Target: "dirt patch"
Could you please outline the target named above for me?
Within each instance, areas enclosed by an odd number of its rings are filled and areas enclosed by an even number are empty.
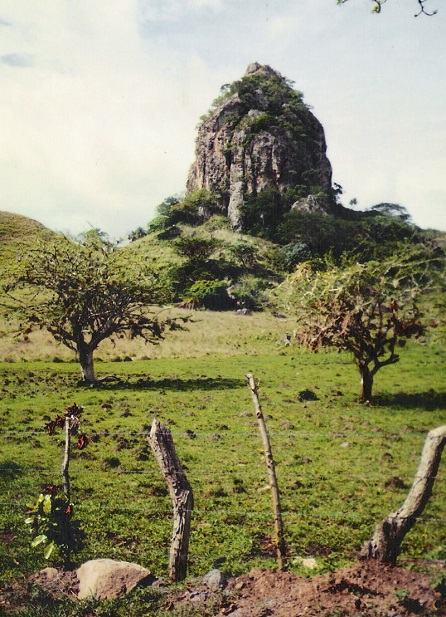
[[[434,617],[446,615],[446,588],[432,582],[434,575],[415,572],[402,568],[390,568],[371,562],[358,562],[353,566],[339,570],[335,573],[306,578],[295,574],[270,570],[254,569],[248,574],[229,580],[217,604],[215,595],[203,586],[186,589],[168,603],[168,610],[178,609],[178,614],[190,614],[181,612],[188,607],[195,607],[193,614],[214,617],[225,615],[232,617],[403,617],[418,615]],[[436,578],[441,579],[441,569]]]
[[[446,616],[446,583],[441,584],[432,582],[446,576],[445,564],[439,564],[435,572],[430,561],[430,574],[416,572],[400,567],[391,568],[365,561],[340,570],[332,574],[304,577],[291,573],[271,570],[255,569],[243,576],[229,579],[224,590],[213,591],[203,584],[192,583],[180,591],[164,588],[158,609],[164,607],[165,614],[180,615],[194,614],[209,617],[220,617],[224,615],[232,617],[407,617],[415,615],[434,617]],[[62,572],[49,568],[34,575],[29,582],[40,587],[47,595],[55,600],[76,596],[78,589],[78,581],[74,572]],[[24,604],[20,600],[20,590],[16,587],[0,594],[0,606],[12,609]]]
[[[390,568],[371,562],[359,562],[353,566],[340,570],[333,574],[304,578],[291,573],[279,572],[268,570],[254,570],[244,576],[229,581],[226,593],[234,591],[237,595],[222,609],[221,613],[237,617],[265,617],[270,615],[275,617],[322,616],[351,616],[359,617],[368,616],[397,617],[416,614],[421,615],[446,615],[446,598],[442,597],[441,591],[434,588],[431,575],[413,572],[402,568]]]

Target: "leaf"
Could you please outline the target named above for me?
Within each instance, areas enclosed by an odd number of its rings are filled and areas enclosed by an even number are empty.
[[[45,559],[49,559],[51,556],[56,546],[54,541],[51,541],[45,548],[44,553],[44,557]]]
[[[26,523],[24,524],[32,524],[34,521],[35,520],[34,517],[29,517],[27,518],[26,518],[24,522]]]
[[[31,543],[31,547],[35,547],[47,541],[47,536],[43,534],[36,536],[32,541]]]
[[[45,495],[44,501],[43,504],[43,510],[45,514],[50,514],[51,512],[52,506],[51,499],[51,495]]]

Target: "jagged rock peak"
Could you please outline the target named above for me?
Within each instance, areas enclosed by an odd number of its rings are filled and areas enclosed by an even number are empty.
[[[256,74],[275,76],[281,78],[282,78],[281,74],[273,69],[268,65],[262,65],[258,62],[254,62],[249,64],[245,72],[245,76]]]
[[[269,66],[255,62],[250,64],[241,79],[222,87],[220,96],[214,102],[209,112],[202,118],[196,142],[195,159],[190,171],[187,183],[188,195],[202,188],[213,195],[214,209],[228,216],[231,227],[236,230],[252,231],[252,217],[267,219],[273,211],[276,219],[305,199],[306,209],[314,202],[319,210],[330,210],[330,202],[332,169],[326,154],[326,145],[323,127],[304,102],[302,93],[294,89],[291,82]],[[306,199],[315,195],[315,199]]]

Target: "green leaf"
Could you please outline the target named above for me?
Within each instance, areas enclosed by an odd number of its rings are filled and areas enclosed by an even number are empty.
[[[46,494],[43,505],[43,510],[45,514],[50,514],[52,509],[51,496]]]
[[[37,536],[32,540],[31,545],[33,547],[35,547],[47,541],[47,536],[43,534]]]
[[[24,522],[26,523],[24,524],[32,524],[34,521],[35,520],[34,517],[29,517],[27,518],[26,518]]]
[[[51,556],[56,546],[54,541],[51,541],[45,548],[44,553],[44,557],[45,559],[49,559]]]

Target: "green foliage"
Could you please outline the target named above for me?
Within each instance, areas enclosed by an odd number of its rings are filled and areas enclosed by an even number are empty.
[[[169,220],[170,224],[175,224],[182,223],[192,225],[198,225],[202,223],[214,213],[217,207],[217,199],[215,195],[209,191],[204,189],[200,189],[188,195],[181,201],[172,205],[169,212]]]
[[[61,558],[65,565],[72,554],[82,548],[83,544],[82,540],[83,536],[76,522],[72,520],[73,506],[58,486],[49,484],[38,497],[36,503],[28,505],[27,517],[24,522],[31,526],[30,531],[32,536],[31,547],[41,549],[43,546],[43,555],[45,559]]]
[[[309,108],[303,103],[303,94],[292,89],[293,82],[283,77],[276,72],[275,74],[259,74],[245,75],[241,80],[234,82],[231,87],[233,92],[237,92],[246,110],[259,108],[259,89],[267,102],[267,112],[276,116],[283,114],[283,106],[285,103],[298,110],[306,110]]]
[[[191,262],[195,263],[206,262],[219,245],[219,242],[213,238],[206,238],[199,236],[182,236],[176,240],[174,244],[175,249],[179,255],[186,257]]]
[[[308,244],[302,241],[299,241],[288,244],[283,247],[284,259],[284,264],[285,268],[289,270],[298,264],[304,262],[311,260],[314,256],[313,252]]]
[[[168,228],[171,224],[170,219],[168,215],[162,215],[160,214],[150,221],[147,226],[147,232],[148,234],[162,231]]]
[[[169,217],[171,212],[172,207],[180,203],[181,199],[177,196],[169,196],[163,200],[163,202],[157,206],[156,211],[159,216],[165,216]]]
[[[137,270],[122,262],[114,245],[93,230],[80,241],[75,242],[63,236],[57,237],[54,241],[41,243],[21,255],[19,273],[14,274],[4,288],[8,298],[8,310],[21,316],[23,332],[27,335],[34,328],[45,328],[56,340],[77,353],[86,380],[95,381],[92,356],[99,343],[114,334],[120,336],[127,332],[131,337],[140,336],[149,341],[159,340],[164,325],[155,318],[147,314],[147,305],[160,304],[168,299],[168,282],[157,275],[145,264],[137,264]]]
[[[130,242],[133,242],[138,240],[146,236],[147,235],[147,231],[145,231],[142,227],[138,227],[133,231],[129,233],[127,237]]]
[[[257,262],[258,258],[258,249],[253,245],[245,241],[237,241],[232,244],[228,247],[228,251],[231,256],[241,265],[245,268],[251,268],[255,266]]]
[[[254,275],[246,274],[240,277],[234,284],[230,286],[230,296],[235,299],[238,307],[242,307],[252,310],[261,310],[263,306],[267,303],[267,291],[269,288],[268,282],[263,278],[259,278]]]
[[[274,237],[275,231],[283,215],[284,204],[280,194],[277,190],[268,188],[256,194],[253,193],[246,196],[244,203],[241,209],[242,221],[243,229],[249,233],[263,238],[270,239]]]
[[[371,207],[369,211],[382,216],[391,216],[403,222],[407,222],[411,221],[411,216],[405,207],[398,204],[393,203],[383,202],[384,203],[377,204]]]
[[[227,292],[227,285],[224,281],[203,279],[194,281],[190,287],[185,292],[184,303],[194,308],[202,307],[207,309],[216,310],[224,310],[230,307],[232,304]]]
[[[331,346],[352,353],[361,375],[363,388],[360,396],[363,402],[371,400],[374,375],[383,367],[398,362],[400,358],[398,348],[403,347],[407,339],[423,334],[426,326],[421,319],[416,300],[432,281],[431,265],[423,248],[397,254],[383,261],[330,267],[324,271],[315,272],[308,264],[302,264],[288,280],[288,305],[295,311],[298,321],[297,339],[315,352],[321,347]]]
[[[107,233],[98,228],[92,228],[87,231],[80,233],[77,238],[72,238],[72,241],[94,251],[101,251],[112,252],[116,249],[117,245],[111,241]]]
[[[278,226],[274,237],[275,241],[287,246],[300,245],[304,246],[308,255],[307,259],[319,259],[330,253],[339,263],[343,254],[349,253],[362,262],[378,259],[383,259],[399,250],[401,243],[415,244],[423,240],[423,236],[408,220],[408,215],[401,206],[393,206],[401,209],[396,216],[387,210],[383,211],[380,205],[357,218],[348,219],[343,217],[325,213],[292,211],[285,213]]]

